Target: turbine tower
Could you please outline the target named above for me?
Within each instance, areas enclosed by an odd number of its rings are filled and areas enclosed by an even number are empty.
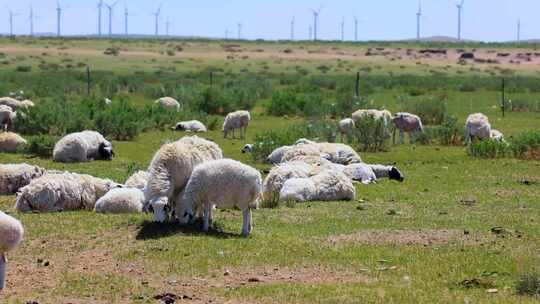
[[[314,18],[313,33],[313,40],[316,41],[317,39],[317,32],[318,28],[317,27],[318,23],[318,19],[320,12],[322,8],[320,8],[317,11],[312,9],[313,14]]]
[[[103,0],[101,0],[97,3],[98,13],[98,35],[101,36],[102,34],[102,12],[103,4],[104,6]]]
[[[242,39],[241,38],[242,27],[242,23],[237,23],[238,31],[238,40]]]
[[[30,24],[30,36],[34,36],[34,20],[35,18],[33,10],[33,6],[31,4],[30,6],[29,20]]]
[[[227,28],[225,31],[225,40],[228,40],[229,33],[229,29]]]
[[[312,40],[313,34],[313,30],[312,26],[309,26],[308,33],[308,39],[311,40]]]
[[[128,21],[129,13],[127,5],[125,3],[124,10],[124,28],[125,36],[128,36],[129,32],[128,31]]]
[[[456,6],[458,9],[458,34],[457,38],[460,42],[461,38],[461,21],[462,13],[464,2],[464,0],[460,0],[462,1],[458,4],[456,4]]]
[[[419,5],[418,10],[416,14],[417,18],[417,36],[416,34],[417,40],[420,40],[420,25],[422,13],[421,3],[419,3]]]
[[[13,17],[18,15],[19,14],[15,14],[8,6],[7,10],[8,9],[9,16],[10,32],[10,36],[13,36]]]
[[[517,42],[519,43],[521,40],[521,22],[522,21],[518,20],[517,27]]]
[[[56,7],[57,15],[57,36],[60,37],[61,35],[61,20],[62,8],[59,1],[57,1],[57,9]]]
[[[344,41],[345,39],[345,19],[344,16],[340,24],[341,30],[341,41]]]
[[[354,37],[355,41],[358,41],[358,23],[359,21],[357,17],[355,15],[354,20],[354,28],[355,26],[354,33]]]
[[[159,34],[159,17],[161,12],[162,4],[163,3],[161,3],[156,11],[151,14],[154,15],[155,19],[155,36],[157,37]]]
[[[167,20],[165,24],[166,26],[166,36],[169,36],[169,27],[170,29],[171,21],[170,22],[169,17],[167,17]]]
[[[291,26],[290,31],[291,41],[292,41],[296,38],[294,37],[295,31],[294,33],[295,27],[295,17],[294,15],[291,21],[290,28]]]
[[[110,4],[105,4],[108,10],[109,16],[109,30],[108,35],[111,36],[112,36],[112,22],[113,10],[116,5],[117,5],[118,1],[115,1],[113,4],[109,5]]]

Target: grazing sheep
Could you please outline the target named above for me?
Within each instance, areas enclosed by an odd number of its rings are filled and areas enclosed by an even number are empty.
[[[155,154],[148,170],[149,174],[148,184],[145,190],[145,210],[149,210],[153,212],[155,221],[160,222],[168,221],[168,214],[171,209],[173,202],[185,187],[192,172],[195,166],[204,162],[223,158],[222,151],[217,144],[196,136],[186,136],[175,142],[163,145]]]
[[[232,138],[235,139],[235,130],[240,128],[240,139],[244,139],[247,128],[251,119],[249,111],[237,111],[235,112],[229,113],[226,117],[224,122],[223,127],[224,138],[227,138],[228,133],[232,130]]]
[[[232,159],[221,159],[204,163],[196,166],[187,184],[179,203],[177,202],[176,212],[179,217],[181,223],[185,223],[193,217],[194,211],[202,211],[203,217],[203,231],[208,231],[210,222],[212,218],[212,210],[215,205],[218,208],[232,208],[237,207],[243,211],[243,220],[242,235],[247,237],[251,230],[251,209],[257,208],[258,201],[262,190],[262,181],[261,174],[255,169]]]
[[[177,111],[179,111],[181,107],[180,103],[175,99],[171,97],[163,97],[156,100],[155,103],[165,108],[170,109],[174,109]]]
[[[253,144],[247,144],[241,149],[241,153],[251,153],[253,150]]]
[[[288,150],[292,148],[292,146],[283,146],[273,150],[271,153],[265,160],[266,163],[277,164],[282,162],[282,159],[284,155]]]
[[[351,115],[353,122],[357,123],[361,120],[366,117],[371,117],[376,120],[382,119],[386,127],[390,124],[392,118],[392,114],[387,110],[385,110],[367,109],[369,110],[359,110],[355,112]]]
[[[26,164],[0,164],[0,194],[12,194],[16,193],[19,189],[27,185],[34,179],[42,176],[45,172],[45,170],[37,166],[30,165]]]
[[[503,133],[498,130],[494,129],[491,129],[490,136],[490,138],[498,142],[505,142]]]
[[[351,200],[355,198],[356,192],[355,188],[350,179],[342,172],[327,169],[307,178],[295,178],[287,180],[284,184],[280,192],[280,200],[283,201],[289,200],[300,201],[328,201]]]
[[[400,136],[400,144],[404,144],[404,132],[408,132],[410,141],[412,144],[413,136],[423,132],[423,126],[420,118],[416,115],[404,112],[396,113],[392,120],[395,128],[393,134],[393,142],[395,145],[395,129],[399,130]]]
[[[13,111],[11,107],[4,105],[0,105],[0,127],[2,131],[8,131],[12,126],[13,122],[16,117],[16,113]]]
[[[207,132],[207,129],[203,123],[197,120],[193,120],[189,121],[185,121],[177,123],[175,126],[170,129],[177,131],[198,132]]]
[[[146,171],[138,171],[132,175],[126,180],[125,185],[127,188],[131,188],[144,189],[146,186],[148,182],[149,177],[149,173]]]
[[[21,147],[27,143],[26,140],[19,135],[15,133],[9,132],[4,132],[0,133],[0,152],[15,152]]]
[[[128,213],[142,213],[145,198],[144,193],[141,189],[133,188],[114,188],[108,192],[102,197],[98,199],[94,207],[94,211],[100,213],[109,213],[113,214]]]
[[[22,240],[24,233],[24,229],[21,223],[16,219],[0,211],[0,292],[4,289],[5,285],[5,279],[7,264],[6,254],[16,248]]]
[[[83,162],[90,161],[95,159],[112,160],[114,153],[112,144],[108,141],[100,134],[94,131],[84,131],[69,134],[58,141],[55,146],[53,152],[53,159],[57,162]]]
[[[465,140],[466,144],[470,144],[474,139],[480,139],[478,140],[486,139],[490,138],[491,134],[491,126],[489,120],[487,116],[481,113],[475,113],[469,115],[466,121],[465,126]]]
[[[89,175],[72,173],[67,172],[58,174],[46,174],[38,178],[33,180],[26,186],[20,189],[16,197],[15,209],[21,212],[29,212],[33,211],[40,212],[50,212],[85,209],[86,210],[93,210],[96,201],[110,190],[122,186],[110,180],[98,178]]]
[[[347,141],[351,141],[353,138],[354,131],[355,127],[355,123],[351,118],[347,118],[340,121],[339,121],[338,125],[338,129],[340,136],[341,134],[341,139],[343,142]]]

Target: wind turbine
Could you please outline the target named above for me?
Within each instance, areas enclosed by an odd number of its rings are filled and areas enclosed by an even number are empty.
[[[291,40],[292,41],[294,40],[294,36],[295,32],[294,33],[295,27],[295,17],[294,15],[291,21],[290,28],[291,26],[290,30]]]
[[[237,23],[238,31],[238,40],[242,39],[241,38],[242,27],[242,23]]]
[[[341,41],[344,41],[345,39],[345,19],[344,16],[340,24],[341,30]]]
[[[416,14],[417,18],[417,40],[420,40],[420,25],[422,13],[422,9],[421,4],[420,2],[419,5],[418,10]]]
[[[354,28],[355,26],[354,33],[354,37],[355,41],[358,41],[358,23],[359,21],[357,17],[355,15],[354,20]]]
[[[315,42],[317,39],[317,32],[318,18],[320,13],[322,9],[322,7],[320,7],[317,11],[312,9],[313,14],[314,18],[314,22],[313,29],[314,32],[313,39]]]
[[[109,36],[112,36],[112,20],[113,10],[116,5],[117,5],[118,1],[113,2],[115,3],[108,5],[110,4],[105,4],[108,10],[109,16],[108,15],[109,19]]]
[[[33,36],[34,34],[34,19],[37,17],[34,14],[33,10],[33,6],[31,4],[30,6],[29,20],[30,24],[30,36]]]
[[[157,37],[159,34],[159,17],[161,12],[162,4],[161,2],[156,11],[151,14],[155,16],[155,36]]]
[[[517,28],[517,42],[519,43],[521,40],[521,23],[520,19],[518,19]]]
[[[170,29],[171,21],[170,22],[169,17],[167,17],[167,20],[165,24],[166,26],[166,36],[169,36],[169,27]]]
[[[313,32],[312,26],[309,26],[308,33],[308,39],[311,40],[312,40]]]
[[[57,9],[56,7],[57,15],[57,36],[60,37],[61,35],[61,20],[62,10],[63,10],[62,6],[61,6],[59,1],[57,1]]]
[[[103,0],[101,0],[97,3],[98,13],[98,35],[101,36],[102,34],[102,10],[103,4],[104,6]]]
[[[129,13],[128,8],[126,3],[124,6],[124,24],[125,36],[128,36],[128,21]]]
[[[7,7],[9,15],[10,31],[10,36],[13,36],[13,17],[19,15],[15,13],[8,7]]]
[[[461,40],[461,21],[462,13],[464,2],[464,0],[460,0],[462,1],[458,4],[456,4],[456,6],[458,9],[458,40]]]

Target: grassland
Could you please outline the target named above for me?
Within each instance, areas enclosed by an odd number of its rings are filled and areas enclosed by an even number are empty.
[[[385,181],[369,186],[357,185],[357,200],[349,202],[315,202],[255,210],[254,231],[248,239],[240,238],[241,213],[235,210],[217,211],[215,226],[211,234],[199,233],[195,227],[151,224],[149,215],[107,216],[82,211],[51,214],[19,214],[11,210],[15,196],[0,196],[0,209],[9,211],[23,222],[27,230],[26,238],[20,249],[10,256],[8,287],[0,296],[2,303],[23,303],[33,300],[43,303],[157,303],[155,296],[166,293],[187,297],[178,303],[432,303],[535,303],[537,299],[516,294],[515,283],[523,274],[540,273],[540,162],[535,160],[499,159],[478,159],[468,156],[462,146],[421,146],[406,144],[381,153],[361,153],[367,163],[395,163],[407,177],[404,183]],[[98,75],[130,76],[141,75],[148,82],[131,84],[142,87],[117,92],[141,105],[151,102],[154,93],[143,90],[176,75],[182,79],[194,73],[201,80],[209,69],[218,70],[216,82],[224,82],[229,78],[263,75],[273,91],[287,90],[289,78],[304,80],[310,77],[337,82],[353,82],[355,71],[362,71],[363,88],[369,87],[369,105],[397,111],[403,109],[402,95],[410,102],[425,96],[446,96],[449,111],[462,123],[468,113],[481,111],[489,116],[493,125],[508,137],[527,129],[540,129],[539,112],[510,112],[503,118],[500,114],[499,76],[509,77],[509,98],[538,102],[540,94],[534,83],[540,81],[536,67],[502,64],[498,69],[480,64],[461,65],[456,62],[414,61],[349,55],[363,53],[377,44],[226,42],[188,41],[22,40],[1,42],[0,49],[8,63],[0,64],[0,96],[21,88],[29,92],[36,103],[42,98],[75,98],[84,92],[84,76],[79,82],[58,84],[58,88],[48,88],[35,79],[55,80],[58,75],[84,75],[86,64]],[[185,134],[159,130],[149,130],[128,141],[113,141],[117,155],[114,161],[64,165],[27,154],[0,154],[1,163],[27,162],[52,169],[64,169],[123,181],[133,169],[146,167],[154,152],[167,140],[175,140]],[[265,108],[272,94],[262,94],[254,103],[252,123],[246,141],[222,139],[220,131],[212,131],[204,135],[220,144],[225,155],[262,169],[270,168],[239,152],[244,143],[253,142],[255,134],[267,130],[278,130],[305,118],[299,113],[284,117],[267,116]],[[104,56],[103,51],[112,45],[121,48],[118,56]],[[242,52],[225,52],[222,44],[239,44]],[[94,88],[112,94],[117,93],[95,79]],[[60,65],[56,71],[39,68],[43,61]],[[322,91],[326,102],[333,102],[332,87]],[[434,46],[413,44],[383,46],[421,48]],[[30,73],[17,71],[17,66],[32,66]],[[178,45],[183,48],[172,56],[165,53]],[[471,85],[475,91],[460,90],[458,84]],[[496,45],[487,48],[511,49],[515,46]],[[419,89],[422,95],[411,94],[412,89]],[[305,48],[319,51],[310,54]]]

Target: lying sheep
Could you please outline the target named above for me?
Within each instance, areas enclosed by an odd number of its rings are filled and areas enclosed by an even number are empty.
[[[0,152],[15,152],[27,143],[26,140],[19,135],[15,133],[9,132],[1,132],[0,135]]]
[[[34,179],[42,176],[45,172],[45,170],[37,166],[30,165],[22,163],[24,164],[0,164],[0,194],[12,194],[16,193],[19,189],[27,185]]]
[[[353,163],[360,163],[362,160],[358,153],[351,147],[347,145],[338,143],[316,143],[312,144],[303,144],[294,146],[285,152],[281,160],[285,162],[305,156],[317,156],[328,159],[331,162],[345,165]]]
[[[103,137],[100,133],[93,131],[84,131],[69,134],[58,141],[55,146],[53,152],[53,159],[57,162],[83,162],[90,161],[95,159],[112,160],[114,153],[112,144]]]
[[[295,145],[312,144],[315,144],[316,142],[305,138],[302,138],[298,139],[295,143]]]
[[[349,141],[353,140],[353,136],[355,128],[355,124],[354,120],[350,118],[347,118],[340,121],[339,120],[338,127],[338,131],[341,136],[341,138],[342,142]]]
[[[174,110],[179,111],[181,107],[180,103],[175,99],[171,97],[163,97],[156,100],[155,103],[165,108]]]
[[[251,230],[251,209],[257,208],[258,201],[262,190],[262,181],[261,174],[255,169],[232,159],[219,159],[221,160],[210,161],[199,165],[194,169],[180,201],[177,205],[176,212],[180,219],[180,223],[185,223],[193,217],[194,211],[201,210],[203,215],[203,231],[208,231],[210,222],[212,218],[212,210],[215,205],[218,208],[240,208],[243,212],[243,218],[242,235],[247,237]]]
[[[20,189],[16,197],[15,209],[21,212],[29,212],[33,211],[42,212],[51,212],[73,210],[93,210],[97,200],[113,188],[122,187],[111,180],[94,177],[89,175],[72,173],[62,173],[60,174],[46,174],[38,178],[33,180],[26,186]]]
[[[7,131],[12,128],[12,125],[16,115],[12,108],[6,105],[0,105],[0,127],[2,131]]]
[[[312,144],[304,144],[294,145],[283,154],[281,161],[283,162],[287,162],[307,156],[323,157],[328,159],[331,156],[327,155],[323,155],[320,148],[317,143]]]
[[[95,212],[102,213],[118,214],[123,213],[142,213],[145,198],[144,193],[141,189],[133,188],[114,188],[108,192],[102,197],[98,199],[95,205],[94,210]]]
[[[490,136],[491,139],[496,141],[499,142],[505,142],[503,133],[498,130],[494,129],[491,129]]]
[[[361,163],[356,164],[351,164],[346,166],[340,165],[334,165],[333,169],[342,172],[353,181],[357,181],[366,184],[375,183],[378,179],[383,178],[388,178],[392,180],[396,180],[400,182],[404,182],[404,176],[399,170],[399,169],[393,166],[377,165]]]
[[[199,132],[207,132],[207,129],[203,123],[197,120],[193,120],[189,121],[185,121],[177,123],[175,126],[171,128],[172,130],[177,131]]]
[[[290,162],[285,162],[275,166],[271,169],[269,173],[266,177],[263,184],[263,196],[264,200],[270,200],[280,193],[284,183],[288,180],[292,178],[306,178],[312,175],[313,166],[305,162],[301,161],[292,161]]]
[[[145,209],[153,212],[155,221],[160,222],[167,221],[172,205],[186,185],[191,174],[195,166],[204,162],[223,158],[222,151],[217,144],[196,136],[186,136],[175,142],[163,145],[155,154],[148,170],[149,176],[147,187],[145,190]]]
[[[288,150],[292,148],[292,146],[283,146],[273,150],[271,153],[265,160],[266,163],[276,164],[281,163],[284,155]]]
[[[241,153],[251,153],[253,150],[253,144],[247,144],[241,149]]]
[[[355,198],[356,192],[355,188],[351,181],[344,173],[333,170],[322,170],[322,171],[308,178],[296,178],[287,180],[284,184],[280,192],[280,201],[294,200],[295,201],[328,201],[351,200]]]
[[[4,289],[5,285],[5,279],[7,264],[6,253],[10,252],[16,248],[22,240],[24,233],[24,229],[21,223],[16,219],[0,211],[0,293]]]
[[[138,171],[131,175],[126,181],[124,185],[128,188],[132,188],[143,189],[145,188],[148,182],[149,177],[149,173],[146,171]]]
[[[2,105],[9,106],[13,111],[17,111],[19,108],[23,107],[20,101],[14,98],[10,97],[4,97],[0,98],[0,105]]]
[[[226,117],[224,122],[223,127],[224,138],[227,138],[228,133],[232,130],[232,138],[235,139],[235,130],[240,128],[240,139],[244,139],[247,128],[251,119],[249,111],[237,111],[235,112],[229,113]]]
[[[491,126],[489,120],[487,116],[481,113],[475,113],[469,115],[466,121],[465,126],[465,140],[466,144],[470,144],[474,139],[479,139],[479,140],[491,138]]]
[[[399,130],[400,138],[400,144],[404,144],[404,132],[408,132],[410,141],[412,144],[413,137],[423,132],[423,126],[420,118],[416,115],[404,112],[396,113],[392,120],[395,128],[393,133],[392,140],[395,145],[395,129]]]

